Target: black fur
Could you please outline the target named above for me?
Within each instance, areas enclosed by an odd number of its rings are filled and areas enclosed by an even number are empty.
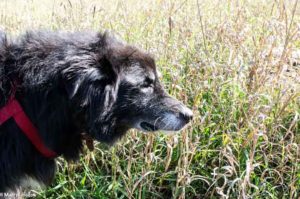
[[[153,121],[158,118],[159,114],[172,113],[182,121],[175,129],[162,122],[160,129],[154,125],[152,130],[164,129],[177,130],[183,127],[191,117],[182,112],[183,105],[166,95],[158,80],[153,59],[147,54],[118,40],[106,33],[76,32],[78,33],[52,32],[43,31],[41,32],[29,32],[13,40],[7,38],[4,33],[0,31],[0,107],[4,106],[12,92],[12,88],[16,86],[16,97],[31,120],[37,127],[40,135],[46,145],[67,160],[77,160],[83,146],[81,134],[85,132],[97,140],[108,143],[112,143],[125,134],[128,129],[138,126],[137,121],[141,118],[146,121]],[[18,187],[22,177],[30,176],[46,184],[51,182],[55,173],[55,160],[44,157],[38,152],[17,126],[12,119],[0,126],[0,192]],[[134,74],[141,76],[145,74],[145,78],[140,80],[134,85],[128,82],[125,77]],[[155,78],[151,83],[146,75],[149,71],[155,73]]]

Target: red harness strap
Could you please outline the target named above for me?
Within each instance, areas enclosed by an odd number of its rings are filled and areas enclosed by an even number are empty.
[[[53,151],[48,148],[45,145],[42,140],[38,133],[38,130],[37,130],[23,110],[19,102],[13,97],[8,102],[5,106],[0,109],[0,126],[10,118],[14,118],[15,121],[18,126],[31,142],[40,153],[44,156],[48,158],[53,158],[57,156],[57,154]]]

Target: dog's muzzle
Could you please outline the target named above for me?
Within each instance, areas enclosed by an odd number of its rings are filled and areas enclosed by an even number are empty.
[[[140,121],[138,126],[137,128],[139,129],[147,132],[152,131],[159,131],[157,130],[166,131],[179,131],[191,121],[193,117],[193,112],[188,108],[180,102],[177,100],[168,96],[163,99],[163,102],[158,109],[160,108],[160,110],[156,111],[160,113],[152,118],[147,118]]]

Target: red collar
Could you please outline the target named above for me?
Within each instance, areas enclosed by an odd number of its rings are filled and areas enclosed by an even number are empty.
[[[37,129],[30,120],[26,114],[23,110],[22,107],[18,101],[13,96],[8,102],[5,106],[0,109],[0,126],[10,118],[14,118],[15,121],[18,126],[39,152],[44,156],[48,158],[53,158],[57,156],[57,154],[46,146],[39,135]]]

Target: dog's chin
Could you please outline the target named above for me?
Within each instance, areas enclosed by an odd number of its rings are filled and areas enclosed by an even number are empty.
[[[126,132],[131,128],[125,125],[119,125],[117,126],[111,126],[108,128],[102,128],[104,127],[103,125],[101,130],[101,128],[95,129],[96,130],[90,132],[90,134],[91,138],[97,141],[102,142],[107,144],[112,145],[126,134]]]
[[[160,130],[159,127],[153,124],[152,124],[144,121],[139,124],[141,130],[145,131],[152,132]]]

